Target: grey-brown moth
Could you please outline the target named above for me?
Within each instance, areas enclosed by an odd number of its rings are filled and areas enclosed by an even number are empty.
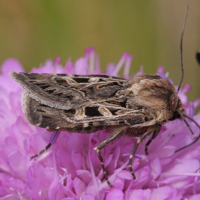
[[[169,80],[156,75],[141,75],[128,80],[122,78],[103,75],[82,75],[50,74],[22,73],[12,72],[11,75],[13,79],[21,85],[24,90],[22,104],[25,115],[29,123],[35,126],[45,128],[49,131],[63,131],[83,133],[90,133],[110,127],[112,130],[111,135],[99,145],[95,149],[101,162],[105,178],[110,187],[113,187],[108,179],[101,154],[101,149],[106,145],[115,139],[123,135],[128,135],[137,139],[137,141],[129,158],[129,168],[134,180],[135,176],[132,167],[132,159],[140,142],[153,133],[151,137],[146,144],[145,151],[148,155],[148,147],[151,142],[159,133],[163,124],[170,120],[183,119],[192,133],[193,133],[185,118],[189,119],[199,126],[194,120],[185,114],[184,106],[178,96],[178,92],[183,80],[183,74],[178,90],[171,84]],[[181,64],[183,73],[182,43],[186,20],[184,26],[181,39]],[[31,158],[35,157],[51,146],[51,142],[47,147],[38,154]],[[198,137],[192,144],[200,138]],[[186,148],[184,147],[176,151]]]

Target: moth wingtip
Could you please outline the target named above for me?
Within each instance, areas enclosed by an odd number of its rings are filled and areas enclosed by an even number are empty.
[[[12,71],[13,72],[9,72],[10,77],[11,76],[14,76],[16,72]]]
[[[8,74],[15,80],[18,73],[17,73],[13,71]]]

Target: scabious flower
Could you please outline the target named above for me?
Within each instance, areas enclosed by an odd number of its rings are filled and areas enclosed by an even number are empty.
[[[133,160],[132,166],[136,176],[136,180],[133,180],[127,165],[130,152],[133,150],[135,139],[127,136],[115,140],[109,144],[102,150],[102,154],[110,182],[112,183],[115,188],[111,189],[103,178],[103,172],[96,152],[93,148],[109,136],[109,130],[102,130],[95,133],[87,134],[70,133],[62,131],[54,145],[51,148],[36,159],[30,160],[31,156],[37,153],[46,146],[52,134],[44,129],[32,126],[27,121],[22,111],[21,104],[21,100],[22,88],[9,76],[9,72],[13,71],[18,72],[23,72],[24,70],[20,63],[15,59],[8,59],[1,65],[0,86],[0,171],[0,199],[5,199],[68,200],[75,200],[79,199],[84,200],[135,200],[179,200],[183,199],[194,200],[200,199],[200,181],[199,177],[200,147],[199,142],[175,154],[176,150],[192,142],[199,133],[198,127],[192,122],[188,121],[195,135],[192,135],[183,121],[179,120],[168,122],[163,126],[159,134],[149,147],[149,156],[144,155],[145,141],[140,144],[137,153]],[[84,57],[80,58],[73,64],[69,58],[64,68],[59,63],[61,58],[56,58],[54,61],[48,60],[38,68],[33,68],[31,73],[55,73],[78,74],[104,74],[100,70],[99,59],[92,47],[86,50]],[[116,76],[124,64],[124,77],[129,79],[129,71],[132,58],[128,53],[124,53],[122,57],[117,65],[110,63],[107,68],[106,74]],[[200,100],[188,103],[186,93],[191,88],[187,84],[178,94],[185,106],[187,114],[200,124],[200,114],[195,115],[195,108],[200,104]],[[159,67],[157,74],[165,78],[169,75],[163,75],[164,67]],[[136,75],[143,75],[143,66],[141,69]]]

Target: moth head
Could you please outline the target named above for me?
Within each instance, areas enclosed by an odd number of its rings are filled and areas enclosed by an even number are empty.
[[[184,106],[180,99],[178,98],[177,106],[176,107],[174,112],[173,113],[173,114],[169,120],[170,121],[172,121],[176,119],[182,119],[181,115],[183,115],[184,114],[185,116],[185,111]]]

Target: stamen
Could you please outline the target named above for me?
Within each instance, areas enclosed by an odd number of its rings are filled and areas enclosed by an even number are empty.
[[[163,73],[165,69],[163,66],[159,66],[157,72],[158,73]]]
[[[127,58],[127,54],[129,53],[124,52],[126,53],[123,53],[121,58],[119,62],[116,66],[114,72],[113,70],[112,76],[117,76],[118,74],[118,73],[122,67]]]
[[[68,74],[73,74],[74,72],[74,71],[73,67],[74,69],[73,64],[71,61],[71,58],[69,58],[66,63],[65,66],[66,72],[70,73]]]
[[[61,57],[58,57],[54,59],[54,64],[56,65],[60,63],[61,59]]]
[[[125,63],[124,72],[123,76],[124,78],[128,78],[129,76],[131,63],[133,58],[130,54],[127,53],[126,57],[127,56]]]
[[[85,50],[85,55],[88,60],[89,65],[89,69],[88,73],[91,74],[93,71],[94,73],[95,67],[95,49],[92,47],[88,48]]]
[[[188,84],[186,84],[184,88],[183,87],[182,91],[184,94],[191,90],[191,86]]]
[[[99,75],[100,69],[100,64],[99,59],[99,55],[96,55],[95,57],[96,63],[95,61],[96,64],[95,73],[98,73]]]
[[[144,74],[144,68],[141,64],[140,69],[141,70],[134,75],[135,76],[145,75]]]
[[[113,63],[109,63],[107,67],[107,69],[106,74],[107,74],[112,76],[113,74],[114,69],[115,71],[115,64]]]
[[[196,100],[195,100],[194,104],[194,108],[197,108],[200,104],[200,98]]]
[[[188,116],[193,117],[195,113],[195,111],[194,102],[190,102],[188,106],[187,111]]]

